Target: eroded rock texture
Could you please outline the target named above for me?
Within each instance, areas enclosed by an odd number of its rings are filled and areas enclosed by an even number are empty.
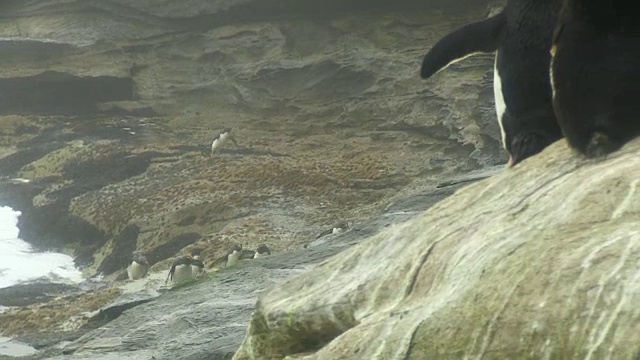
[[[422,55],[432,43],[451,29],[489,14],[488,1],[372,1],[163,1],[96,0],[92,1],[3,1],[0,7],[3,19],[0,23],[0,121],[4,138],[0,168],[2,176],[30,179],[28,184],[2,183],[1,202],[21,210],[21,237],[43,248],[70,249],[87,274],[121,274],[132,249],[147,251],[150,262],[164,269],[163,260],[196,246],[205,249],[205,262],[219,256],[233,241],[252,247],[263,242],[280,252],[299,247],[333,224],[346,219],[358,222],[380,211],[400,194],[418,191],[452,175],[504,162],[492,101],[491,55],[475,56],[455,65],[426,82],[417,76]],[[229,145],[213,157],[207,156],[214,131],[226,126],[233,127],[239,146]]]
[[[120,286],[124,292],[115,302],[103,307],[100,312],[92,314],[87,324],[76,331],[65,331],[59,327],[52,333],[21,335],[20,340],[42,347],[56,343],[63,339],[73,339],[71,343],[45,347],[34,359],[136,359],[230,359],[239,347],[246,332],[246,327],[255,308],[257,296],[266,289],[291,277],[306,271],[313,271],[313,264],[320,262],[358,243],[385,228],[411,219],[464,185],[462,183],[428,191],[394,202],[386,211],[356,226],[350,231],[336,235],[330,235],[313,241],[306,247],[253,260],[241,261],[239,265],[208,274],[197,282],[168,291],[148,289],[131,293],[141,284],[129,283]],[[43,313],[51,315],[48,304],[39,308],[14,314],[0,314],[0,323],[24,327]],[[84,301],[69,301],[63,313],[58,308],[56,313],[64,317],[69,311],[77,317],[87,310]],[[154,280],[164,281],[166,273],[152,273],[146,286],[153,285]],[[483,177],[501,171],[502,167],[473,175]],[[458,180],[469,180],[465,177]]]
[[[493,109],[492,54],[468,58],[424,82],[417,76],[422,57],[431,44],[453,28],[487,16],[497,1],[442,0],[358,1],[229,0],[225,1],[108,0],[32,1],[0,1],[0,203],[21,210],[21,237],[42,249],[56,249],[72,253],[86,275],[105,274],[106,288],[82,290],[93,295],[62,297],[53,302],[31,305],[0,314],[3,334],[19,337],[41,348],[88,332],[85,321],[120,292],[123,283],[110,284],[122,276],[132,250],[146,251],[153,277],[166,270],[168,258],[200,248],[207,266],[235,241],[250,249],[265,242],[274,254],[272,269],[306,267],[340,251],[393,222],[403,221],[450,194],[453,188],[431,191],[440,181],[474,170],[505,162]],[[109,324],[114,333],[90,333],[64,351],[95,359],[101,348],[106,356],[141,356],[153,348],[157,358],[176,358],[176,351],[192,345],[190,339],[202,339],[200,348],[184,354],[230,357],[240,343],[257,294],[270,284],[261,278],[285,279],[286,272],[269,273],[258,267],[259,276],[234,275],[232,284],[220,289],[214,279],[195,292],[160,298],[142,305],[137,317],[132,317],[137,307],[126,310]],[[212,158],[208,154],[214,131],[226,126],[232,127],[239,145],[228,144]],[[353,221],[358,230],[341,237],[315,239],[317,235],[340,221]],[[174,321],[188,335],[169,341]],[[200,305],[211,311],[182,314],[183,309]],[[158,332],[140,334],[130,328],[139,325]],[[201,328],[206,325],[226,324],[217,330]],[[225,339],[212,343],[203,340],[218,336]],[[225,298],[241,299],[229,306]],[[28,183],[6,179],[27,178]]]
[[[640,251],[640,138],[606,159],[591,161],[579,159],[560,141],[516,168],[462,189],[410,221],[390,228],[320,264],[315,269],[267,290],[260,297],[244,343],[233,359],[268,359],[286,356],[291,359],[455,359],[469,358],[500,359],[542,358],[635,359],[640,348],[637,335],[640,329],[638,256]]]

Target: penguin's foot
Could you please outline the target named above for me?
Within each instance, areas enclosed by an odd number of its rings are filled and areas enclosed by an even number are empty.
[[[554,137],[546,135],[543,133],[525,133],[514,137],[514,138],[511,144],[511,151],[508,166],[512,167],[524,160],[539,153],[552,143],[561,137]]]
[[[608,154],[618,149],[619,147],[608,135],[601,131],[597,131],[591,134],[589,141],[584,151],[585,155],[590,158],[600,157]]]

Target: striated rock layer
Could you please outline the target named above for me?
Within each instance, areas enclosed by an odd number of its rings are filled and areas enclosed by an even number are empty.
[[[319,265],[315,269],[265,291],[260,297],[245,340],[233,359],[273,359],[285,356],[289,359],[513,359],[534,358],[635,359],[640,349],[637,336],[640,330],[640,272],[638,268],[640,249],[640,138],[607,158],[593,161],[582,160],[569,150],[563,140],[511,170],[460,190],[410,221],[387,229]]]
[[[400,193],[418,191],[452,175],[504,162],[492,101],[491,54],[468,58],[426,82],[417,76],[422,55],[432,43],[457,26],[488,15],[488,1],[336,1],[323,2],[280,0],[260,1],[127,1],[121,0],[45,1],[3,1],[0,5],[0,125],[4,131],[0,152],[0,175],[29,179],[31,183],[0,183],[0,203],[22,211],[20,236],[38,247],[71,252],[88,275],[122,273],[132,250],[145,250],[152,265],[165,269],[164,259],[197,247],[204,248],[204,261],[209,263],[235,241],[250,248],[264,242],[279,253],[299,247],[333,224],[346,219],[358,222],[378,213]],[[226,126],[233,127],[239,146],[228,145],[213,158],[207,155],[214,131]]]

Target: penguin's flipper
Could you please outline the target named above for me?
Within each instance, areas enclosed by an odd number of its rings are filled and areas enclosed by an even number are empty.
[[[458,29],[439,40],[429,51],[425,56],[422,63],[420,75],[422,79],[427,79],[450,64],[467,56],[477,53],[487,52],[492,52],[497,50],[501,39],[503,30],[506,25],[506,15],[503,11],[494,16],[481,21],[470,24]]]
[[[165,286],[166,286],[169,280],[172,279],[173,275],[175,271],[175,266],[172,265],[170,269],[167,277],[165,281]]]

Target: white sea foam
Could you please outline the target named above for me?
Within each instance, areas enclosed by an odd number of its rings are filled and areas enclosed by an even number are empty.
[[[8,207],[0,207],[0,288],[39,278],[49,278],[59,282],[81,282],[83,278],[81,272],[74,266],[73,259],[68,255],[52,252],[35,252],[31,245],[18,238],[19,231],[16,225],[20,213]]]

